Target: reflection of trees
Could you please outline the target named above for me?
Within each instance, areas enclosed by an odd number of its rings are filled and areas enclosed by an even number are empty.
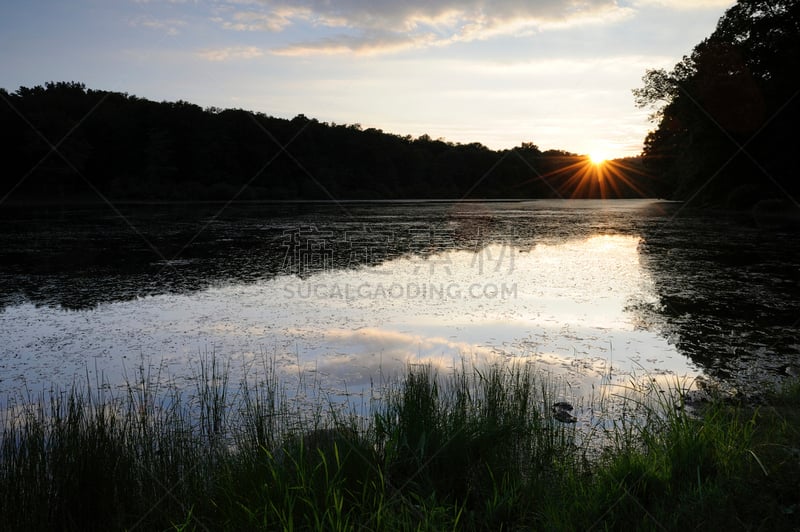
[[[797,334],[800,305],[798,299],[800,252],[795,243],[796,236],[789,233],[766,233],[744,222],[696,215],[674,219],[667,223],[660,219],[644,226],[640,258],[642,265],[650,271],[660,299],[660,308],[633,308],[642,321],[661,322],[665,335],[674,340],[679,351],[711,374],[745,383],[757,372],[768,372],[780,373],[791,358],[798,356]]]
[[[267,204],[240,204],[227,207],[219,217],[214,217],[223,205],[143,206],[122,208],[128,221],[110,215],[104,207],[67,210],[39,211],[4,209],[0,224],[0,306],[26,299],[37,304],[58,305],[71,309],[87,309],[102,303],[164,293],[185,293],[220,284],[260,281],[285,273],[308,277],[326,269],[332,270],[370,266],[404,256],[426,257],[452,250],[478,252],[490,244],[508,245],[512,251],[584,237],[614,227],[616,232],[633,232],[634,223],[626,211],[618,212],[612,209],[527,206],[523,203],[348,204],[346,216],[337,205]],[[287,262],[287,258],[302,257],[303,266]],[[314,234],[324,234],[324,238],[311,241]]]

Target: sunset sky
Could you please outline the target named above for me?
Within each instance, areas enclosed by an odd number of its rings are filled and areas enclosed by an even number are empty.
[[[630,90],[639,86],[646,68],[671,67],[712,31],[731,0],[542,0],[460,1],[314,0],[72,0],[68,2],[5,0],[0,7],[0,86],[10,91],[51,81],[81,81],[91,88],[119,91],[154,100],[185,100],[204,106],[245,108],[288,119],[301,113],[325,122],[357,124],[403,135],[442,137],[450,142],[479,142],[496,149],[511,148],[523,142],[580,153],[603,152],[610,156],[637,155],[648,128],[647,111],[635,108]]]

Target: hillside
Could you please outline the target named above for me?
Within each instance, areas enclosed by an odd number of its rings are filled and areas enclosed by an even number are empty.
[[[456,144],[424,135],[416,138],[348,125],[326,123],[301,115],[289,120],[238,109],[203,108],[187,102],[155,102],[121,93],[89,89],[77,82],[54,82],[31,88],[21,87],[12,93],[0,88],[0,142],[5,169],[0,180],[0,197],[13,202],[44,201],[94,201],[103,196],[117,201],[180,200],[288,200],[526,198],[579,197],[640,197],[654,192],[648,180],[623,179],[612,188],[595,186],[583,167],[589,164],[586,158],[560,150],[542,151],[530,141],[508,150],[494,151],[478,143]]]

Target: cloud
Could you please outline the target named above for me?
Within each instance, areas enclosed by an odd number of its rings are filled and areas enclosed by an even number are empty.
[[[437,44],[436,37],[430,34],[405,35],[389,32],[369,32],[359,35],[352,35],[342,34],[317,40],[297,43],[275,49],[271,52],[276,55],[294,56],[309,55],[325,55],[351,53],[362,55],[370,55],[402,51],[403,50],[435,45]]]
[[[525,35],[549,29],[595,24],[608,24],[630,16],[633,10],[621,6],[614,0],[502,0],[491,2],[484,0],[437,1],[411,0],[400,2],[393,0],[376,0],[369,2],[346,0],[331,2],[324,0],[267,0],[259,3],[228,0],[218,21],[224,28],[232,30],[281,32],[295,25],[306,25],[319,29],[335,30],[340,33],[311,41],[291,43],[274,51],[279,54],[288,55],[346,53],[369,54],[487,39],[499,35]]]
[[[266,12],[252,11],[240,11],[236,12],[232,15],[231,20],[226,20],[218,17],[213,20],[220,22],[225,29],[240,31],[260,31],[279,32],[291,25],[297,20],[307,20],[310,14],[309,10],[304,8],[293,8],[285,7]]]
[[[198,56],[208,61],[217,62],[239,59],[252,59],[264,55],[264,52],[259,48],[251,46],[235,46],[216,49],[208,49],[197,52]]]
[[[633,5],[638,8],[654,6],[683,11],[690,10],[723,9],[730,7],[736,3],[734,0],[637,0]]]
[[[163,32],[170,36],[174,36],[179,34],[179,29],[187,24],[185,21],[176,19],[168,19],[160,20],[147,16],[134,17],[130,22],[131,27],[142,27]]]

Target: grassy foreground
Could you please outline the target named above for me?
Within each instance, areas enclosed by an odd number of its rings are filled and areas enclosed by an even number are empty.
[[[499,365],[481,370],[464,367],[442,376],[428,366],[410,366],[404,376],[383,386],[366,419],[321,403],[312,411],[297,408],[269,363],[259,379],[228,383],[228,369],[212,357],[201,361],[197,389],[189,398],[168,387],[161,390],[145,372],[120,395],[88,384],[80,391],[52,392],[12,406],[4,415],[0,459],[0,528],[7,530],[356,530],[798,530],[800,516],[800,384],[768,395],[767,405],[756,408],[713,403],[698,416],[687,414],[680,397],[670,401],[657,391],[638,390],[656,396],[654,401],[630,400],[639,405],[651,404],[634,419],[623,420],[589,438],[576,438],[575,426],[554,420],[552,382],[524,365]]]

